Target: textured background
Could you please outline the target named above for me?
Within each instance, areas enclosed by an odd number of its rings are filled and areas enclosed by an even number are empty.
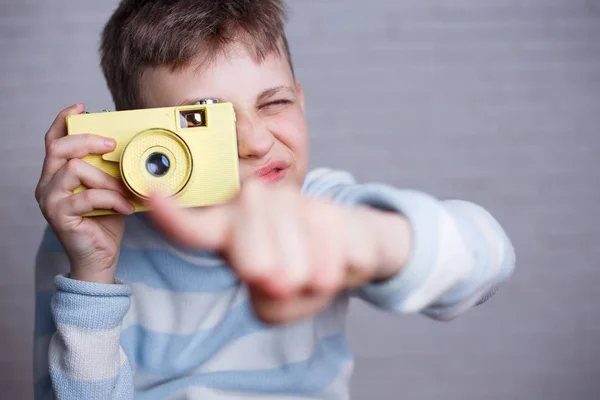
[[[600,289],[600,226],[600,136],[600,0],[422,0],[318,1],[298,0],[291,3],[292,14],[288,30],[298,73],[305,87],[312,138],[313,164],[350,169],[361,180],[375,180],[428,191],[439,197],[458,197],[479,202],[498,218],[513,240],[517,251],[517,273],[488,304],[447,325],[422,318],[386,315],[357,301],[349,319],[350,339],[356,353],[357,367],[352,386],[355,399],[517,399],[521,400],[596,399],[600,397]],[[98,33],[117,1],[67,0],[1,0],[0,7],[0,104],[3,172],[0,176],[0,267],[0,394],[7,399],[30,399],[33,310],[33,259],[44,223],[33,197],[43,157],[43,135],[59,109],[81,100],[91,109],[113,108],[97,64]]]

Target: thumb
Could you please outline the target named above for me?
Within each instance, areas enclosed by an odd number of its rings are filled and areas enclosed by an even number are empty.
[[[178,205],[176,200],[155,191],[147,202],[150,208],[150,217],[158,228],[168,237],[186,247],[216,251],[221,250],[226,242],[231,228],[231,222],[230,211],[227,205],[221,205],[198,208],[185,208]]]

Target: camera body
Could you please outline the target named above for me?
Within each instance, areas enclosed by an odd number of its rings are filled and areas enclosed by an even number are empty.
[[[214,205],[229,201],[239,192],[240,184],[235,112],[231,103],[221,103],[208,99],[192,105],[185,106],[86,113],[68,116],[66,120],[67,135],[93,134],[114,138],[117,143],[114,151],[101,155],[87,155],[83,160],[123,182],[131,193],[129,199],[135,207],[135,212],[147,211],[142,201],[150,196],[152,190],[158,190],[167,196],[176,197],[179,205],[183,207],[196,207]],[[114,210],[95,210],[85,216],[114,214]],[[82,185],[74,191],[79,192],[88,189]]]

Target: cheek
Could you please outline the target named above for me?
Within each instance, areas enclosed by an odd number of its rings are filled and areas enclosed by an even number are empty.
[[[308,140],[307,123],[301,111],[294,111],[286,114],[286,115],[274,122],[272,132],[276,139],[291,151],[296,159],[302,159],[307,157]]]

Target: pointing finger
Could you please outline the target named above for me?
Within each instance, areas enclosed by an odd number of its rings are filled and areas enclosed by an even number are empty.
[[[215,206],[203,208],[183,208],[178,205],[176,200],[159,193],[154,193],[149,200],[150,215],[157,226],[168,237],[186,247],[216,251],[221,250],[225,244],[230,233],[232,216],[231,218],[228,206]]]

